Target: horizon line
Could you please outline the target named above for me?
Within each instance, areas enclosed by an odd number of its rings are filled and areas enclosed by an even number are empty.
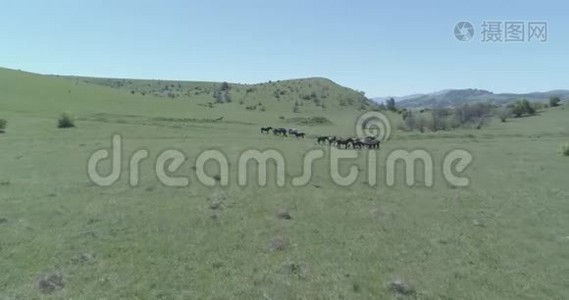
[[[179,78],[173,79],[153,77],[154,78],[136,77],[117,77],[101,75],[62,74],[52,73],[46,73],[0,66],[1,69],[27,73],[35,75],[46,76],[66,77],[87,78],[100,79],[123,80],[159,81],[188,82],[211,83],[220,83],[225,82],[233,84],[246,85],[256,85],[279,82],[280,81],[288,81],[314,79],[322,79],[329,80],[338,85],[349,88],[355,91],[359,92],[360,90],[349,86],[345,86],[328,77],[322,76],[315,76],[301,77],[282,79],[277,79],[260,82],[247,83],[221,80],[201,80],[181,79]],[[407,94],[398,96],[365,96],[370,100],[395,98],[395,99],[412,96],[421,96],[448,91],[465,90],[480,90],[489,92],[493,94],[521,94],[544,93],[559,91],[569,91],[569,88],[558,88],[546,90],[520,91],[493,91],[488,89],[471,87],[458,88],[454,88],[434,89],[429,92],[411,92]]]

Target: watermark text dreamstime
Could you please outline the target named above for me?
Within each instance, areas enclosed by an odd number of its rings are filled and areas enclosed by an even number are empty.
[[[257,186],[265,187],[270,179],[279,187],[291,186],[300,187],[310,184],[314,176],[317,161],[325,160],[331,181],[338,186],[349,186],[355,183],[363,172],[366,177],[366,183],[373,187],[378,185],[378,178],[383,178],[387,187],[394,187],[397,183],[397,165],[404,164],[405,184],[410,187],[417,185],[420,181],[427,188],[435,185],[435,169],[440,168],[443,178],[450,186],[465,187],[470,185],[470,180],[464,173],[473,161],[473,156],[465,149],[453,149],[437,160],[428,151],[421,149],[408,150],[400,149],[391,151],[380,161],[377,150],[364,151],[355,149],[339,149],[329,145],[329,147],[309,150],[303,155],[300,170],[301,175],[287,180],[288,165],[284,154],[276,149],[261,150],[255,149],[248,149],[242,152],[235,161],[231,161],[226,153],[218,149],[210,149],[197,154],[193,160],[193,167],[189,167],[191,161],[185,153],[176,149],[168,149],[160,152],[152,162],[153,172],[161,183],[168,187],[190,187],[190,176],[172,175],[187,168],[192,169],[198,182],[205,186],[229,186],[231,182],[230,166],[237,166],[235,182],[240,186],[246,186],[252,183],[251,178],[254,174],[250,169],[256,167]],[[118,133],[111,138],[110,149],[98,149],[88,158],[87,171],[90,180],[98,186],[105,187],[111,186],[120,181],[123,173],[127,173],[130,186],[135,187],[140,186],[141,166],[148,163],[150,152],[145,149],[137,150],[127,157],[124,156],[123,138]],[[369,112],[360,117],[356,124],[356,133],[358,137],[373,136],[384,142],[388,140],[391,133],[391,127],[386,116],[378,112]],[[218,174],[208,174],[205,166],[210,163],[215,163],[218,167]],[[105,162],[110,162],[110,171],[102,175],[97,166]],[[366,169],[361,171],[355,162],[364,156]],[[123,171],[123,162],[128,161],[128,169]],[[273,172],[269,175],[269,165],[274,165]],[[384,166],[384,173],[379,174],[380,166]],[[342,168],[346,163],[353,162],[346,168]],[[423,175],[416,179],[416,174]]]

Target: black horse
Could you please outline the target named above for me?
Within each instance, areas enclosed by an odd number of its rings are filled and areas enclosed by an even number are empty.
[[[378,140],[375,140],[371,141],[367,141],[366,140],[365,145],[367,145],[369,149],[379,149],[380,147],[380,141]]]
[[[331,139],[327,136],[319,136],[317,139],[317,143],[319,144],[329,142],[329,139]]]
[[[333,146],[337,141],[337,137],[333,136],[332,137],[328,137],[328,141],[330,146]]]
[[[261,133],[264,133],[269,134],[270,130],[274,129],[271,127],[264,127],[262,128],[261,129]]]
[[[346,139],[337,139],[335,142],[336,146],[339,148],[341,148],[343,145],[345,149],[348,149],[352,142],[352,139],[350,138]]]
[[[379,149],[380,145],[380,140],[378,140],[373,137],[368,137],[364,139],[361,139],[358,141],[361,146],[365,146],[369,149]]]
[[[357,139],[352,139],[351,144],[353,149],[362,149],[363,145],[365,144],[363,140]]]
[[[275,135],[281,135],[285,137],[287,137],[287,130],[284,128],[276,128],[272,130]]]
[[[299,137],[304,138],[305,138],[305,136],[306,134],[302,132],[295,132],[293,133],[296,137],[297,138],[301,138]]]

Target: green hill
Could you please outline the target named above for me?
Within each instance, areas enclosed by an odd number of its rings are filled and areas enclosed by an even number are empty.
[[[117,79],[78,77],[65,77],[72,80],[109,87],[129,92],[133,95],[150,96],[191,101],[204,104],[210,103],[215,104],[221,104],[236,103],[247,106],[252,105],[265,106],[288,107],[292,110],[294,105],[302,106],[307,109],[316,108],[323,109],[341,107],[361,109],[366,109],[375,104],[357,91],[341,86],[326,78],[310,78],[272,81],[256,84],[245,84],[218,82],[181,81],[151,80]]]

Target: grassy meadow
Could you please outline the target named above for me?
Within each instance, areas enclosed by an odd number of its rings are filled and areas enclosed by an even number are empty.
[[[561,145],[569,142],[569,107],[547,108],[534,117],[493,121],[481,129],[430,133],[405,132],[397,129],[402,122],[400,114],[388,113],[394,131],[378,152],[378,186],[369,186],[366,176],[368,150],[361,150],[356,163],[361,171],[357,181],[348,187],[337,186],[330,178],[327,160],[316,161],[310,184],[297,188],[287,182],[301,174],[304,154],[313,149],[323,149],[328,157],[329,147],[316,145],[316,134],[353,135],[356,119],[369,105],[360,94],[320,78],[274,82],[257,85],[232,85],[231,103],[217,104],[211,94],[214,83],[174,83],[47,76],[0,69],[0,118],[8,122],[0,140],[0,299],[425,299],[564,299],[569,293],[569,158],[561,155]],[[272,174],[266,187],[251,183],[242,188],[236,181],[238,156],[247,149],[278,149],[286,159],[286,187],[277,187]],[[426,188],[419,177],[417,186],[405,186],[403,165],[398,165],[397,184],[391,188],[385,184],[385,161],[390,152],[397,150],[423,149],[431,153],[435,164],[435,186]],[[109,187],[100,187],[91,182],[87,174],[87,161],[95,150],[110,147],[112,134],[121,134],[124,143],[121,180]],[[200,151],[217,148],[230,158],[230,185],[207,187],[199,182],[192,168]],[[174,175],[191,178],[189,187],[167,187],[158,180],[153,167],[158,155],[169,148],[181,151],[189,158]],[[475,158],[463,175],[470,177],[470,187],[452,188],[444,179],[441,166],[446,153],[454,149],[466,149]],[[149,157],[141,163],[140,184],[136,188],[129,185],[129,157],[139,149],[149,150]],[[285,138],[260,133],[261,126],[294,127],[307,133],[307,139]],[[57,129],[57,119],[64,111],[74,117],[76,128]],[[331,124],[299,123],[299,119],[324,116]],[[219,171],[215,164],[206,165],[211,175]],[[104,162],[101,170],[108,170],[110,163]],[[250,181],[256,173],[252,167]]]

